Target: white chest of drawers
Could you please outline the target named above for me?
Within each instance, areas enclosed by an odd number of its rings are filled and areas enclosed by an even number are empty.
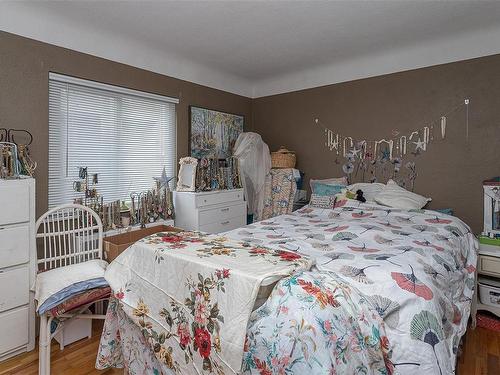
[[[30,178],[7,180],[0,179],[0,361],[25,351],[30,351],[34,349],[35,341],[35,315],[33,297],[29,287],[34,283],[36,258],[34,236],[35,216],[35,180]]]
[[[209,192],[174,192],[175,226],[187,230],[197,230],[209,233],[219,233],[234,229],[246,225],[246,218],[247,212],[244,197],[243,189],[234,189]]]

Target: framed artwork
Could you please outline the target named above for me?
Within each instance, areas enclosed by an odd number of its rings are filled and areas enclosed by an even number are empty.
[[[205,158],[226,159],[231,157],[234,145],[239,135],[243,132],[244,120],[243,116],[192,106],[190,106],[190,156],[199,159]]]

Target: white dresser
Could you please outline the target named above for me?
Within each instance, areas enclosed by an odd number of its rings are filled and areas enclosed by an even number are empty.
[[[35,274],[35,243],[34,238],[35,216],[35,181],[31,177],[13,180],[6,180],[0,179],[0,361],[22,352],[33,350],[35,345],[35,315],[33,299],[33,294],[29,289],[33,285]]]
[[[246,204],[243,189],[236,189],[232,190],[227,190],[204,192],[174,192],[175,226],[187,230],[197,230],[209,233],[218,233],[228,231],[246,225],[247,215]]]

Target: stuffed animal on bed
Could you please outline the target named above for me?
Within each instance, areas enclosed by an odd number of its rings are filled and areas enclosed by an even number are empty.
[[[363,195],[363,191],[359,189],[356,192],[356,198],[355,198],[356,200],[364,203],[366,202],[366,198]]]

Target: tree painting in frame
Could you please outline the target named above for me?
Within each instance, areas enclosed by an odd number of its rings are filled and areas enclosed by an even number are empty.
[[[226,159],[232,156],[234,145],[239,135],[243,132],[244,118],[243,116],[192,106],[190,106],[190,142],[191,156],[198,159],[207,158]]]

